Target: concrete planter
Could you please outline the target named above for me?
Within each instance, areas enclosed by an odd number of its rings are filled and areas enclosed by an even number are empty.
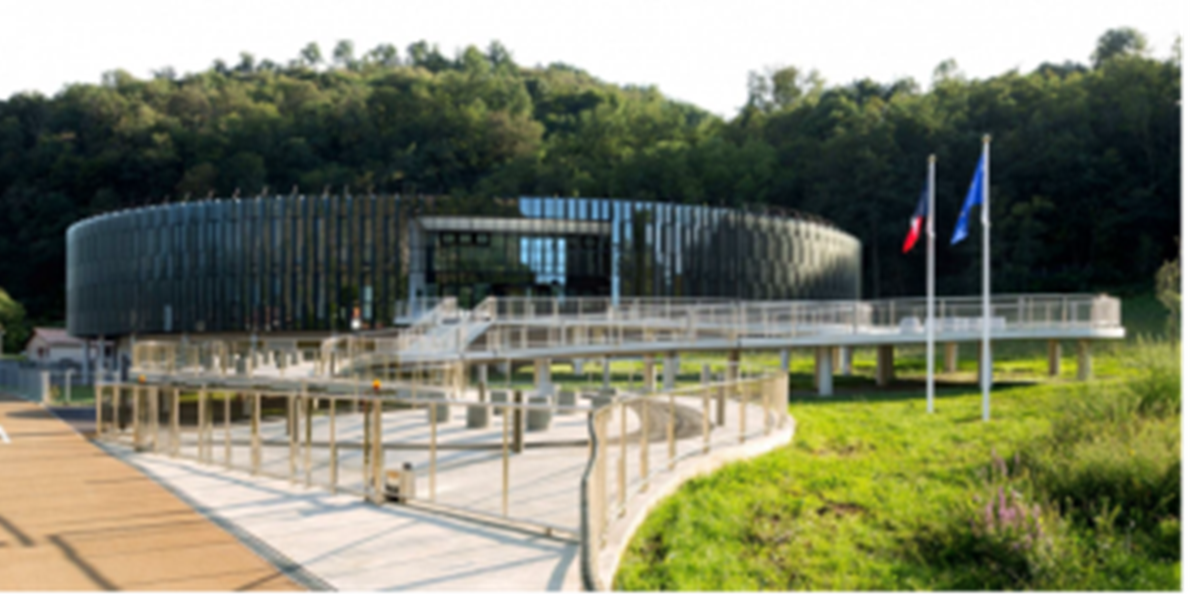
[[[528,409],[526,422],[527,424],[527,431],[533,432],[538,431],[544,431],[548,429],[550,425],[552,416],[552,410],[550,409],[551,401],[550,396],[531,396],[529,399],[529,404],[534,405],[544,405],[549,408],[544,409]]]
[[[488,407],[484,406],[472,405],[467,407],[466,420],[466,425],[468,429],[484,429],[489,427],[491,423],[491,414]]]

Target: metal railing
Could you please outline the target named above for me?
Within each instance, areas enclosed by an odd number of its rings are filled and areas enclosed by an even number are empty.
[[[96,384],[96,435],[101,441],[251,474],[282,479],[298,485],[354,495],[378,505],[398,499],[412,506],[494,520],[582,542],[587,561],[634,509],[633,500],[686,461],[765,436],[786,423],[787,374],[752,369],[737,363],[705,365],[702,384],[660,392],[618,394],[610,390],[539,391],[463,386],[452,368],[413,369],[403,378],[383,382],[358,379],[347,393],[302,381],[297,388],[270,388],[234,380],[197,384],[191,379]]]
[[[24,361],[5,360],[0,360],[0,389],[19,397],[34,401],[41,401],[45,394],[46,379],[42,370],[35,365]]]
[[[417,320],[440,304],[442,299],[438,297],[421,297],[412,302],[398,300],[394,302],[394,320],[397,322],[408,320]]]
[[[610,298],[488,298],[471,311],[460,311],[453,298],[446,298],[408,329],[393,335],[340,335],[325,340],[317,357],[298,351],[270,350],[249,342],[188,344],[173,342],[139,342],[134,349],[134,371],[172,374],[181,370],[267,377],[317,376],[331,379],[351,375],[343,370],[378,364],[459,361],[469,357],[492,359],[528,351],[584,354],[605,351],[646,351],[658,347],[677,349],[744,347],[786,339],[812,344],[818,336],[860,336],[854,343],[864,343],[867,336],[923,335],[929,306],[920,298],[856,301],[749,302],[701,299],[629,298],[614,304]],[[993,297],[991,329],[997,335],[1036,335],[1052,331],[1079,333],[1120,327],[1120,300],[1104,295],[1021,295]],[[947,297],[938,299],[933,306],[938,334],[978,334],[983,319],[980,297]]]
[[[645,505],[634,506],[635,500],[646,493],[661,480],[671,476],[684,463],[767,436],[787,425],[788,374],[784,372],[766,372],[749,375],[735,373],[738,365],[730,363],[720,382],[706,368],[700,385],[654,393],[621,397],[589,414],[590,456],[581,484],[581,563],[582,579],[587,590],[599,590],[605,587],[598,558],[603,548],[612,542],[619,553],[632,535],[630,524]]]

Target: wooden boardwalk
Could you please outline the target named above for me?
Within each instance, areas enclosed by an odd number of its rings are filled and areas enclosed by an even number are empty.
[[[108,455],[39,405],[0,394],[0,423],[9,441],[0,436],[0,591],[29,590],[83,591],[99,590],[239,590],[299,591],[303,588],[225,531],[130,465]]]

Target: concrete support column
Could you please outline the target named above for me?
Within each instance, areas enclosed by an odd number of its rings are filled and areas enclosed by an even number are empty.
[[[1088,381],[1093,379],[1093,359],[1090,339],[1077,340],[1077,378],[1081,381]]]
[[[877,348],[876,383],[878,387],[886,387],[894,380],[894,347],[890,345],[882,345]]]
[[[833,349],[829,347],[818,347],[816,350],[816,378],[818,393],[821,397],[831,396],[833,392],[833,383],[832,379],[833,375]]]
[[[844,346],[840,348],[840,373],[843,375],[852,375],[852,347]]]
[[[675,388],[679,367],[679,360],[678,353],[674,351],[667,353],[664,364],[664,390],[671,390]]]
[[[830,348],[830,370],[833,372],[839,372],[840,366],[841,348],[836,346]]]
[[[726,374],[726,380],[733,380],[737,379],[739,371],[739,367],[741,360],[741,354],[740,350],[733,350],[729,352],[727,369]]]
[[[954,342],[944,344],[944,373],[955,373],[957,369],[958,349],[958,344]]]
[[[781,349],[780,352],[780,370],[783,372],[790,372],[790,349]]]
[[[488,364],[477,364],[476,367],[476,376],[478,384],[483,385],[487,385],[488,381]]]
[[[602,383],[605,390],[611,389],[611,381],[610,360],[610,356],[605,356],[603,362],[603,366]]]
[[[1059,340],[1048,340],[1048,376],[1059,376],[1061,368],[1062,348]]]
[[[644,367],[643,376],[644,386],[647,391],[652,392],[655,390],[655,372],[654,357],[648,355],[643,357]]]
[[[584,359],[575,359],[572,361],[573,365],[573,374],[576,376],[582,376],[584,371],[585,361]]]
[[[551,364],[549,359],[536,359],[534,363],[535,381],[535,388],[537,392],[545,394],[550,394],[552,385],[551,380],[551,373],[550,368]]]

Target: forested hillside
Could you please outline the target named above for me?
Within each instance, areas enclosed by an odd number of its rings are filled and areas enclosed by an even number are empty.
[[[666,97],[656,88],[618,87],[568,65],[522,66],[498,43],[449,57],[421,41],[401,52],[386,44],[360,56],[344,41],[326,59],[313,43],[284,65],[246,55],[234,66],[218,61],[204,72],[179,76],[167,67],[145,80],[118,70],[105,74],[102,85],[71,85],[52,97],[24,93],[0,102],[0,283],[38,322],[62,319],[66,229],[74,220],[119,208],[208,197],[339,190],[426,194],[547,195],[651,199],[748,207],[779,206],[819,214],[859,237],[865,245],[865,296],[917,295],[923,292],[923,245],[904,257],[900,244],[924,180],[926,155],[938,154],[939,292],[974,295],[979,292],[978,242],[948,248],[947,241],[980,151],[981,133],[993,134],[992,161],[994,284],[996,292],[1102,290],[1149,284],[1159,264],[1177,253],[1180,191],[1180,50],[1143,52],[1142,40],[1130,30],[1114,30],[1097,41],[1089,64],[1046,65],[985,80],[967,79],[950,60],[942,63],[929,86],[909,80],[826,86],[813,69],[773,68],[752,75],[743,90],[743,109],[729,121]]]

